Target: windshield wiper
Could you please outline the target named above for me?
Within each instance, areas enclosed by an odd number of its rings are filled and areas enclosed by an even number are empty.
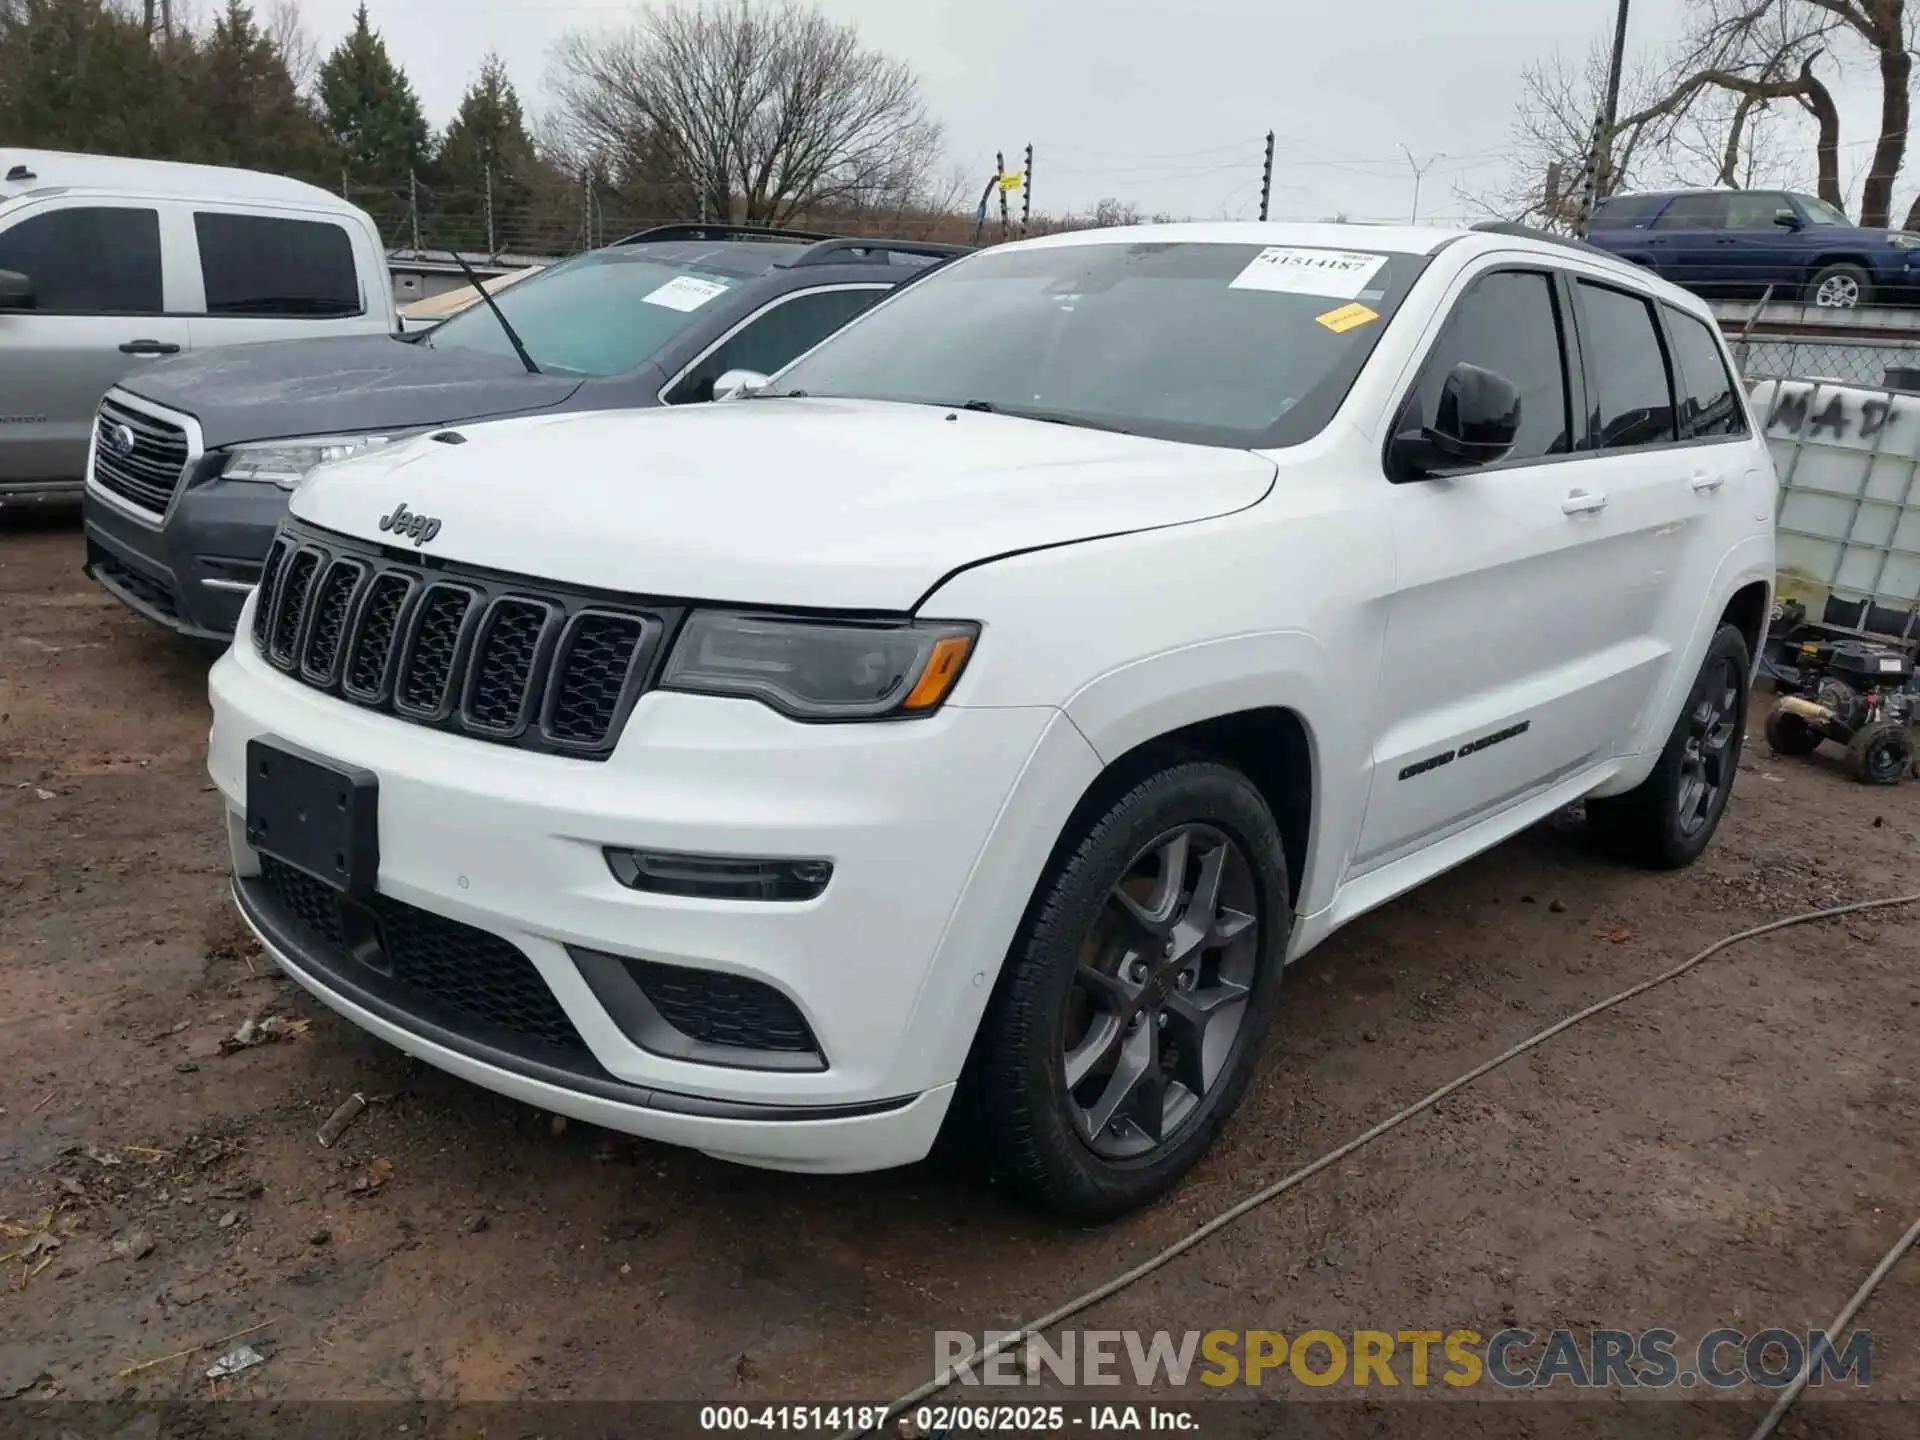
[[[998,406],[984,399],[970,399],[956,406],[948,404],[945,408],[1000,415],[1046,423],[1098,430],[1122,434],[1134,433],[1119,425],[1084,417],[1018,408]]]
[[[492,312],[528,374],[540,374],[540,370],[528,352],[521,339],[497,304],[493,296],[479,279],[470,265],[456,249],[450,252],[471,284]]]

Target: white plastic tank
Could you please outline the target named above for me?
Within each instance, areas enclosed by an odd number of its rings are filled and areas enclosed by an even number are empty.
[[[1763,427],[1778,477],[1777,566],[1849,600],[1872,599],[1877,608],[1909,613],[1920,601],[1920,395],[1819,379],[1767,380],[1756,381],[1750,389],[1756,421]]]

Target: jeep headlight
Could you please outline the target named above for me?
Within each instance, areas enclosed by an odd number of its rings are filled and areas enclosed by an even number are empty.
[[[321,464],[343,459],[389,444],[397,437],[382,434],[316,437],[242,444],[232,446],[220,475],[227,479],[273,483],[290,490],[311,470]]]
[[[688,618],[668,658],[660,685],[669,690],[757,699],[792,718],[810,721],[910,718],[932,714],[952,692],[980,631],[974,624],[931,622],[860,623],[718,611],[696,611]]]

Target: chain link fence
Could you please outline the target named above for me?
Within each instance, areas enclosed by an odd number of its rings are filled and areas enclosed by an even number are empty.
[[[1881,388],[1920,390],[1920,337],[1913,343],[1853,341],[1759,339],[1743,341],[1735,334],[1730,336],[1734,358],[1746,380],[1822,380]]]

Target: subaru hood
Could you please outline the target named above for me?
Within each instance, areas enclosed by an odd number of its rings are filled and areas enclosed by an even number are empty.
[[[1206,519],[1253,505],[1271,488],[1277,466],[1258,454],[931,406],[833,399],[768,398],[668,409],[532,417],[467,428],[464,444],[426,437],[318,468],[294,491],[290,509],[303,522],[389,546],[396,514],[408,533],[398,543],[411,553],[618,592],[739,604],[904,612],[957,568],[1011,553]]]
[[[580,377],[527,373],[516,359],[457,348],[434,349],[387,335],[373,334],[232,345],[163,361],[135,371],[119,383],[122,390],[197,419],[208,448],[260,440],[397,430],[541,410],[567,400],[581,385]]]

